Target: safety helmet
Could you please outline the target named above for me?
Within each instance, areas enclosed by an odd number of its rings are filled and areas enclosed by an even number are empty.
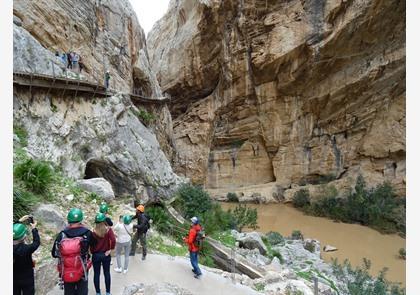
[[[14,224],[13,225],[13,240],[19,240],[23,238],[27,233],[27,229],[25,225],[21,223],[16,223]]]
[[[109,208],[107,204],[105,203],[101,203],[100,207],[99,208],[99,212],[103,213],[107,213]]]
[[[194,224],[198,224],[199,223],[199,219],[198,218],[194,216],[194,217],[191,218],[191,222]]]
[[[124,215],[123,218],[123,223],[127,225],[130,224],[130,223],[132,220],[131,216],[128,215]]]
[[[140,205],[136,207],[137,210],[141,212],[144,212],[145,208],[143,205]]]
[[[95,218],[95,223],[100,223],[105,221],[106,220],[106,216],[105,214],[100,212],[99,214],[98,212]]]
[[[67,219],[69,223],[75,223],[80,222],[83,220],[84,216],[83,212],[81,209],[77,208],[73,208],[68,212]]]

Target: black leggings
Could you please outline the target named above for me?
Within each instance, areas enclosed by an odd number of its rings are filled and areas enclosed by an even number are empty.
[[[92,260],[93,267],[94,271],[94,283],[96,291],[96,293],[100,293],[100,282],[101,264],[104,272],[105,282],[106,292],[110,294],[111,284],[110,267],[111,259],[111,255],[105,256],[105,252],[99,252],[97,253],[93,253]]]
[[[26,280],[28,281],[19,281],[13,282],[13,295],[35,295],[34,280],[33,278],[31,279]]]

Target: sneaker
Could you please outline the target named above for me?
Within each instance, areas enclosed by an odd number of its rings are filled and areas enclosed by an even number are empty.
[[[128,269],[124,269],[123,272],[123,274],[126,274],[128,271]]]
[[[122,271],[122,269],[117,267],[113,269],[115,270],[114,271],[118,273],[121,273]]]
[[[146,256],[144,254],[142,257],[142,260],[145,260],[146,258]]]
[[[198,279],[203,275],[201,274],[196,274],[195,273],[194,278]]]

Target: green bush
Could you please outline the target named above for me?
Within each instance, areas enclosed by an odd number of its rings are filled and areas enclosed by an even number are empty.
[[[295,193],[292,200],[292,204],[297,208],[302,208],[306,207],[310,205],[310,198],[309,191],[306,189],[301,189]]]
[[[371,267],[371,263],[368,259],[364,258],[362,267],[353,268],[347,259],[342,265],[338,264],[337,259],[334,259],[332,264],[333,272],[337,279],[343,283],[346,289],[341,288],[343,293],[354,295],[362,295],[366,294],[379,295],[386,295],[390,294],[395,295],[401,295],[406,294],[404,289],[399,287],[397,284],[389,282],[384,278],[387,271],[386,267],[380,272],[378,277],[374,278],[369,274],[369,270]]]
[[[233,213],[229,208],[228,213],[232,214],[234,219],[235,225],[238,231],[242,232],[243,228],[246,227],[254,229],[258,229],[257,220],[258,216],[257,213],[257,209],[254,209],[250,208],[245,205],[240,204],[240,205],[234,208]]]
[[[237,197],[236,193],[232,193],[230,191],[227,195],[227,198],[228,202],[239,202],[238,195]]]
[[[26,147],[28,142],[27,143],[28,134],[26,130],[23,126],[16,124],[14,124],[13,127],[13,131],[19,139],[20,140],[20,144],[22,147]]]
[[[271,245],[284,244],[284,240],[283,236],[279,233],[277,232],[271,231],[266,234],[266,237],[268,241]]]
[[[405,236],[406,226],[405,216],[406,214],[405,199],[397,197],[393,189],[389,183],[383,183],[371,189],[367,188],[363,177],[358,176],[355,187],[354,192],[350,192],[346,197],[342,198],[337,197],[337,192],[335,188],[331,187],[327,187],[324,191],[323,195],[320,199],[309,202],[309,192],[302,190],[296,192],[293,199],[294,206],[301,209],[310,214],[327,217],[345,222],[355,222],[372,227],[382,232],[389,233],[393,233],[398,232]]]
[[[179,188],[177,192],[178,200],[178,206],[181,212],[184,217],[189,219],[194,216],[198,216],[202,215],[207,211],[211,209],[212,205],[210,197],[207,192],[202,189],[201,187],[188,184],[184,184]]]
[[[36,160],[32,159],[29,159],[21,163],[17,164],[14,170],[14,176],[23,182],[27,189],[33,192],[38,194],[42,194],[47,193],[49,188],[53,181],[53,172],[49,164],[43,161]]]
[[[27,191],[15,190],[13,193],[13,221],[16,222],[23,216],[31,213],[32,211],[33,206],[37,204],[39,202],[39,198]]]
[[[140,107],[138,112],[136,112],[136,114],[143,123],[148,124],[156,119],[155,115],[152,113],[150,113],[144,109],[145,108]]]
[[[399,251],[399,256],[400,258],[405,260],[406,258],[406,250],[404,248],[400,248]]]
[[[207,234],[210,234],[218,232],[222,232],[227,230],[234,229],[236,225],[236,221],[233,216],[230,212],[223,211],[219,203],[212,203],[211,209],[206,211],[202,216],[202,224],[204,227]]]
[[[153,224],[159,232],[166,233],[169,231],[171,222],[170,221],[171,219],[164,207],[160,206],[151,206],[147,207],[146,212],[150,217],[153,220]]]
[[[291,239],[296,240],[303,240],[303,235],[300,230],[293,230],[291,235]]]

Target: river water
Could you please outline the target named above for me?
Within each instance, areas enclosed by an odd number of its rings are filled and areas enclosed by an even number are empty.
[[[405,240],[397,235],[385,235],[368,227],[354,224],[338,223],[326,218],[309,216],[296,209],[289,205],[283,204],[248,204],[247,206],[257,209],[258,215],[258,223],[259,227],[257,230],[261,232],[276,231],[280,233],[284,236],[289,236],[293,230],[300,230],[305,238],[312,238],[320,241],[322,250],[324,245],[328,244],[338,248],[338,251],[332,252],[325,252],[321,251],[322,258],[327,262],[331,262],[331,258],[337,258],[340,263],[347,258],[350,262],[352,266],[361,265],[364,257],[371,259],[371,274],[376,276],[383,267],[387,267],[389,269],[386,275],[387,279],[394,282],[401,282],[405,288],[405,260],[398,259],[398,252],[400,248],[405,248]],[[232,203],[220,203],[223,209],[234,208],[238,204]]]

